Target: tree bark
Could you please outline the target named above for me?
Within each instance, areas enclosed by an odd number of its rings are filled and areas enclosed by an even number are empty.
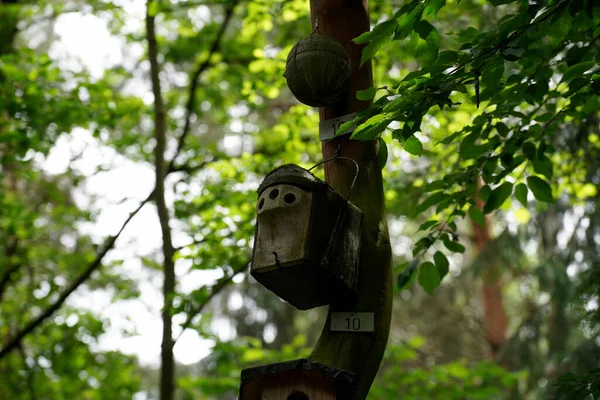
[[[377,141],[351,141],[348,134],[323,143],[322,150],[324,160],[333,157],[338,149],[340,156],[352,158],[358,163],[360,171],[350,201],[363,211],[364,216],[358,282],[358,294],[355,299],[339,298],[330,305],[327,320],[320,338],[310,357],[312,360],[356,373],[356,400],[365,399],[379,368],[388,339],[392,306],[392,292],[391,250],[387,225],[381,170],[379,165]],[[311,0],[311,11],[313,27],[318,14],[318,34],[333,37],[345,47],[349,54],[351,62],[350,87],[347,98],[332,106],[320,108],[320,119],[325,120],[365,109],[370,103],[356,99],[356,91],[373,87],[372,67],[370,61],[359,67],[363,46],[355,45],[351,40],[369,29],[368,0]],[[330,331],[331,312],[374,312],[375,328],[373,333],[335,332]],[[347,194],[356,172],[354,163],[341,159],[325,163],[325,178],[337,192]]]
[[[172,333],[172,297],[175,291],[175,275],[174,250],[169,223],[169,211],[165,198],[165,180],[167,171],[164,154],[166,147],[166,135],[167,129],[165,105],[163,99],[159,75],[160,69],[158,62],[158,49],[155,31],[155,17],[148,12],[153,1],[149,1],[146,17],[146,26],[152,88],[154,96],[154,116],[156,145],[154,150],[156,175],[155,198],[162,236],[163,267],[164,275],[163,291],[164,303],[162,314],[163,327],[161,349],[160,396],[160,400],[173,400],[175,389],[174,379],[175,367],[173,350],[174,344]]]
[[[485,266],[482,278],[482,297],[484,313],[484,326],[486,338],[490,347],[490,357],[495,360],[499,351],[506,339],[506,334],[508,322],[508,318],[503,303],[503,284],[501,280],[501,273],[498,261],[494,259],[489,261]],[[491,230],[492,222],[490,218],[486,215],[486,225],[482,226],[474,222],[472,223],[473,229],[473,240],[478,253],[482,252],[491,241]],[[477,196],[476,204],[479,209],[483,210],[484,202]],[[478,186],[481,187],[483,183],[480,178]]]

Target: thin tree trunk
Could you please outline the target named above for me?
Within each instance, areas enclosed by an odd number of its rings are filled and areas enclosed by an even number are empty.
[[[486,264],[483,272],[482,281],[482,297],[484,312],[484,326],[486,337],[490,347],[490,358],[495,359],[506,338],[508,319],[503,303],[503,292],[504,286],[501,280],[501,273],[500,266],[497,259],[490,259]],[[491,231],[492,223],[491,219],[486,216],[486,226],[481,226],[473,221],[473,240],[479,254],[481,253],[491,241]],[[483,211],[484,202],[479,198],[477,198],[477,207]],[[483,186],[480,178],[479,183],[479,187]]]
[[[174,342],[172,334],[172,296],[175,290],[175,281],[174,250],[169,223],[169,211],[165,199],[165,188],[166,166],[164,155],[166,144],[166,135],[167,127],[165,106],[163,100],[159,76],[158,51],[155,32],[155,17],[147,12],[146,23],[149,59],[151,68],[151,75],[152,89],[154,96],[154,116],[156,145],[154,151],[155,157],[156,179],[155,199],[162,235],[162,242],[164,278],[163,289],[164,304],[162,312],[163,330],[161,349],[160,400],[173,400],[175,391],[174,378],[175,368],[173,350]],[[152,1],[148,1],[148,12],[151,7]]]

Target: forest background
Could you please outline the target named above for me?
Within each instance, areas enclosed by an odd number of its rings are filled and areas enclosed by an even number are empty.
[[[283,76],[287,54],[294,43],[311,33],[308,0],[35,1],[1,0],[0,11],[0,399],[236,399],[241,368],[304,357],[317,340],[324,317],[323,308],[300,313],[257,284],[248,274],[254,229],[256,188],[268,170],[287,162],[309,167],[321,161],[317,111],[298,103],[288,91]],[[600,4],[592,0],[523,1],[519,0],[371,1],[372,31],[356,40],[365,44],[364,62],[373,62],[376,87],[357,94],[375,103],[361,118],[354,139],[379,140],[396,281],[392,326],[387,352],[368,399],[493,399],[600,398],[599,360],[600,219],[598,186],[600,182]]]

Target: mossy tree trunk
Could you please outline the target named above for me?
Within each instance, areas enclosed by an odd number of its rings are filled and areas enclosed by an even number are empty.
[[[357,299],[345,298],[336,299],[330,306],[327,320],[321,336],[310,357],[314,361],[357,373],[356,400],[365,399],[378,370],[386,347],[391,319],[392,292],[391,251],[387,225],[381,169],[379,165],[377,141],[351,141],[347,135],[323,143],[323,159],[334,157],[339,145],[339,156],[352,158],[358,163],[360,172],[350,200],[363,211],[364,216]],[[352,39],[369,29],[368,0],[311,0],[311,9],[313,28],[318,14],[318,33],[335,38],[344,46],[350,55],[351,65],[350,88],[347,98],[332,106],[320,108],[320,120],[326,120],[362,110],[369,106],[368,102],[356,100],[356,91],[373,87],[372,67],[369,61],[360,67],[362,47],[353,43]],[[329,329],[332,312],[374,312],[375,328],[373,333],[333,332]],[[342,159],[325,163],[325,179],[340,193],[347,194],[356,171],[354,163]]]

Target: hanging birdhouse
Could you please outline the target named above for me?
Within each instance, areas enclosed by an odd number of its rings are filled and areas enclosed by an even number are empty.
[[[257,220],[251,274],[261,284],[297,308],[304,310],[331,303],[331,298],[342,293],[357,292],[357,273],[361,240],[362,212],[330,186],[299,166],[288,164],[271,171],[260,185],[257,206]]]
[[[315,107],[330,105],[344,98],[348,90],[350,74],[350,64],[349,55],[341,44],[331,37],[319,35],[311,35],[299,41],[291,50],[287,58],[285,76],[288,86],[295,97],[304,104]]]

